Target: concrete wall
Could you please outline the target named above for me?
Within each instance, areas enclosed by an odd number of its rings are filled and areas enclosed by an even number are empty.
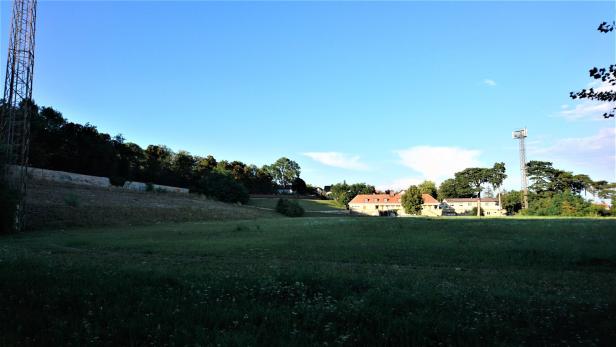
[[[110,183],[109,178],[85,175],[60,171],[51,170],[28,167],[27,170],[27,174],[30,179],[52,181],[56,182],[92,186],[106,188],[110,187]],[[12,165],[8,167],[11,175],[17,175],[21,167]]]
[[[108,177],[100,177],[59,171],[27,167],[27,172],[28,178],[35,180],[43,180],[57,182],[104,188],[108,188],[112,186]],[[185,188],[181,188],[154,184],[152,189],[155,191],[171,192],[176,193],[188,194],[189,190]],[[125,189],[140,191],[147,191],[147,184],[139,182],[126,182],[123,187]],[[8,169],[10,175],[15,176],[19,174],[20,166],[10,165]]]

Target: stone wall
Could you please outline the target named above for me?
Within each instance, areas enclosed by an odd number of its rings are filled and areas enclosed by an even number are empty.
[[[105,177],[100,177],[52,170],[43,169],[28,167],[27,170],[27,175],[29,179],[40,180],[44,180],[57,182],[91,186],[106,188],[110,186],[109,178]],[[10,175],[17,175],[21,167],[12,165],[8,167]]]
[[[27,175],[29,179],[51,181],[61,183],[65,183],[104,188],[110,188],[111,184],[109,178],[105,177],[101,177],[44,169],[28,167],[27,170]],[[161,185],[152,184],[152,191],[179,193],[184,194],[188,194],[189,190],[185,188],[181,188]],[[140,182],[131,182],[127,181],[122,188],[135,191],[147,191],[147,184]],[[10,175],[14,176],[18,175],[20,167],[18,166],[11,165],[8,170]]]

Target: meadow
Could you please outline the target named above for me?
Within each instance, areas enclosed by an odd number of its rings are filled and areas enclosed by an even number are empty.
[[[488,219],[366,218],[334,217],[330,218],[276,218],[245,221],[219,221],[141,226],[40,231],[0,237],[0,345],[408,345],[611,345],[616,337],[616,219]]]

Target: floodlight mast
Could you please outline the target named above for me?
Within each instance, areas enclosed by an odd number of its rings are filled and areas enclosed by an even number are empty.
[[[527,171],[526,164],[525,143],[525,139],[528,135],[527,128],[523,128],[512,133],[512,137],[519,140],[519,153],[521,176],[521,187],[523,195],[523,208],[526,209],[528,208],[528,194]]]
[[[15,220],[15,229],[19,231],[23,230],[25,225],[25,203],[27,172],[30,137],[30,122],[32,110],[32,90],[34,66],[34,55],[36,20],[37,0],[14,0],[8,44],[8,51],[3,100],[0,113],[0,164],[4,164],[0,179],[4,179],[17,194],[18,199]]]

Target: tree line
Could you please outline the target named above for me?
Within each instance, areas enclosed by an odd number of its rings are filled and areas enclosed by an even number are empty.
[[[446,179],[438,186],[432,181],[426,180],[417,185],[412,185],[402,194],[401,202],[407,213],[412,214],[421,214],[422,194],[428,194],[441,201],[448,198],[465,198],[498,197],[501,208],[506,209],[509,215],[517,214],[547,216],[595,216],[616,215],[616,183],[610,183],[604,180],[595,181],[585,174],[578,174],[554,168],[552,162],[542,161],[531,161],[526,164],[530,182],[529,189],[529,208],[523,211],[523,196],[521,191],[501,191],[502,184],[507,177],[505,163],[499,162],[488,168],[468,168],[455,173],[453,178]],[[376,193],[375,187],[365,183],[348,184],[344,182],[333,185],[331,189],[332,196],[341,206],[345,206],[358,194],[371,194]],[[581,195],[588,194],[606,200],[611,200],[612,209],[609,211]]]
[[[144,148],[135,143],[129,142],[121,135],[112,136],[97,130],[96,126],[88,123],[84,125],[67,121],[60,112],[50,107],[39,107],[32,102],[23,103],[19,112],[23,112],[23,108],[29,107],[31,118],[31,136],[29,165],[33,167],[77,173],[96,176],[109,177],[112,184],[121,186],[127,181],[133,181],[189,188],[191,192],[204,194],[228,202],[246,202],[249,194],[271,194],[281,187],[290,188],[304,195],[308,188],[305,182],[300,178],[301,168],[296,162],[284,157],[271,164],[260,167],[238,161],[218,160],[210,155],[203,157],[184,151],[175,152],[164,145],[150,145]]]

